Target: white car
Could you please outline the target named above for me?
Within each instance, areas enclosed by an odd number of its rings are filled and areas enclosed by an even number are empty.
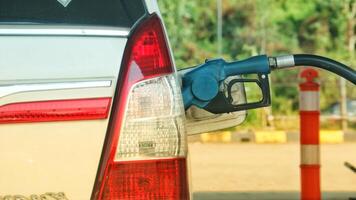
[[[240,114],[213,115],[192,110],[187,113],[191,118],[187,121],[183,106],[180,83],[156,1],[126,0],[0,0],[0,200],[57,200],[72,199],[76,200],[105,199],[189,199],[191,192],[189,188],[187,134],[213,130],[236,125],[244,119],[244,113]]]

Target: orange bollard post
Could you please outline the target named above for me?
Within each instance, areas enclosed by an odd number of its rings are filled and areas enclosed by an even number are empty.
[[[319,84],[313,80],[318,77],[317,71],[313,69],[306,69],[301,72],[300,76],[306,79],[306,82],[299,84],[300,92],[300,104],[299,108],[300,112],[300,142],[301,146],[300,161],[301,185],[301,200],[321,200],[320,177],[320,161],[319,138],[319,117],[320,113],[319,108]]]

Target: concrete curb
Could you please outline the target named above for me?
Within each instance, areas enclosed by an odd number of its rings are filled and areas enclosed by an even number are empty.
[[[204,133],[199,135],[189,136],[189,141],[193,142],[212,143],[240,143],[249,142],[261,144],[268,143],[280,143],[295,142],[299,142],[300,137],[297,131],[292,132],[271,130],[265,130],[263,131],[238,132],[226,131],[220,132]],[[356,142],[356,132],[347,132],[345,133],[339,130],[320,130],[320,144],[336,144],[346,142]]]

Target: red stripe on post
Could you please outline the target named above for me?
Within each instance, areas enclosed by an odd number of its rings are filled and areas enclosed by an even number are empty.
[[[301,192],[301,199],[304,200],[319,200],[321,199],[321,195],[320,190],[321,192],[320,183],[320,166],[318,165],[301,165]]]
[[[319,91],[319,85],[315,83],[309,83],[308,82],[300,84],[300,91]]]
[[[319,124],[320,126],[319,118],[320,112],[318,111],[300,111],[300,135],[301,133],[300,142],[302,144],[319,144]]]
[[[111,102],[111,98],[94,98],[90,99],[59,100],[45,101],[16,103],[0,106],[0,124],[9,123],[23,123],[38,122],[61,121],[82,120],[99,119],[103,119],[107,118]]]

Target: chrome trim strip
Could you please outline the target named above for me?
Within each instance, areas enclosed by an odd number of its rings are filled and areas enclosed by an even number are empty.
[[[41,91],[55,90],[72,89],[88,88],[107,87],[111,87],[113,81],[109,80],[103,80],[101,81],[83,81],[67,82],[45,83],[22,84],[10,85],[0,86],[0,98],[13,94],[18,93],[28,92]]]
[[[72,26],[70,27],[66,26],[32,25],[0,25],[0,35],[45,35],[43,36],[50,35],[58,35],[81,36],[111,36],[126,37],[129,33],[129,29],[123,28],[101,27],[94,27]]]

